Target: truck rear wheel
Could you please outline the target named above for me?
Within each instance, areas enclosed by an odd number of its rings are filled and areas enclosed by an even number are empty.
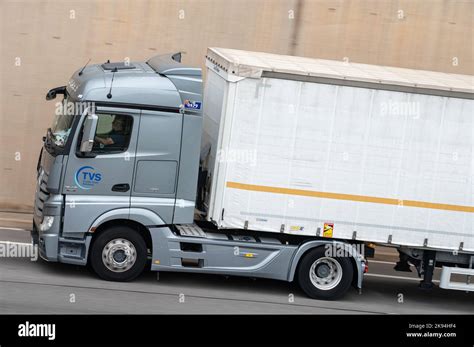
[[[146,244],[142,236],[132,229],[128,227],[120,226],[115,226],[101,232],[93,243],[90,254],[90,264],[95,273],[100,277],[106,280],[113,281],[131,281],[140,275],[143,271],[145,267],[147,259],[147,251]]]
[[[328,257],[325,253],[325,247],[319,247],[308,252],[301,260],[298,269],[298,281],[300,286],[308,296],[315,299],[332,300],[337,299],[344,295],[351,286],[353,275],[353,270],[351,260],[345,257]]]

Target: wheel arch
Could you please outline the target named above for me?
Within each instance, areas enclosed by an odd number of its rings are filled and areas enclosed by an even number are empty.
[[[142,224],[134,220],[127,219],[123,219],[117,218],[119,219],[111,219],[104,222],[97,227],[92,235],[93,235],[91,242],[91,246],[96,240],[98,235],[100,235],[103,231],[115,226],[125,226],[130,228],[134,230],[142,236],[151,254],[153,250],[153,246],[150,232],[148,228]]]
[[[110,227],[117,226],[126,226],[138,232],[144,239],[148,249],[150,250],[149,254],[153,254],[153,244],[149,226],[163,225],[165,224],[159,215],[147,209],[135,208],[122,208],[108,211],[101,215],[93,222],[88,231],[92,235],[91,246],[99,234]]]
[[[314,240],[305,243],[300,246],[296,252],[292,260],[288,275],[288,281],[292,282],[294,279],[301,259],[310,251],[316,248],[323,247],[329,245],[332,247],[335,245],[341,247],[346,251],[351,252],[352,256],[349,257],[351,261],[352,267],[354,271],[353,283],[357,288],[362,289],[363,273],[363,267],[364,265],[362,261],[363,257],[352,245],[344,242],[333,240],[329,241],[323,240]]]

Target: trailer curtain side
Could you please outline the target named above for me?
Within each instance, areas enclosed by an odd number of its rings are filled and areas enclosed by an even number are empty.
[[[473,158],[474,128],[474,102],[472,98],[424,93],[359,85],[313,82],[297,75],[290,79],[266,77],[264,73],[257,77],[254,69],[250,77],[232,76],[224,64],[209,62],[205,89],[204,126],[203,144],[211,148],[207,159],[210,172],[209,211],[208,217],[220,227],[359,240],[407,246],[426,246],[440,249],[474,251],[474,162]]]

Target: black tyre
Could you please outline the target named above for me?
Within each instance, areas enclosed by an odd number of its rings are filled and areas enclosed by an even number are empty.
[[[97,275],[103,279],[110,281],[131,281],[140,275],[144,270],[147,260],[147,249],[146,244],[142,236],[136,230],[123,226],[115,226],[107,229],[100,233],[92,244],[89,261],[92,268]]]
[[[353,276],[353,270],[351,260],[347,257],[327,257],[325,247],[319,247],[310,251],[304,255],[299,264],[297,274],[299,285],[308,296],[315,299],[330,300],[334,300],[340,298],[347,292],[351,285]]]

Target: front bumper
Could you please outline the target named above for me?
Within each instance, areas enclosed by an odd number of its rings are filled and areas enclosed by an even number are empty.
[[[35,216],[33,220],[33,227],[31,233],[32,240],[33,244],[38,246],[39,254],[41,258],[47,261],[56,262],[58,261],[58,249],[60,226],[60,216],[55,216],[54,220],[52,223],[51,227],[47,230],[42,231],[41,226],[43,222],[39,216]]]
[[[33,227],[31,233],[32,241],[33,245],[37,245],[40,257],[46,261],[57,262],[79,265],[86,265],[87,263],[88,252],[92,237],[91,235],[86,235],[85,239],[77,239],[65,238],[60,236],[60,226],[61,216],[55,216],[53,222],[47,231],[40,226],[45,223],[45,221],[41,222],[40,218],[34,218],[33,223]]]

